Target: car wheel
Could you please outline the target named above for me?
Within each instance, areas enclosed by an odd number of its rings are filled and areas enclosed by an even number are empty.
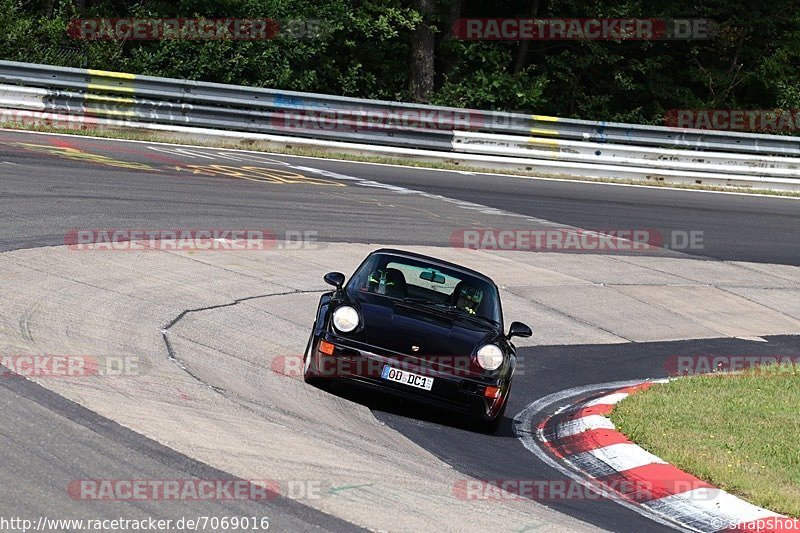
[[[313,383],[316,377],[311,367],[312,365],[312,349],[314,338],[313,331],[307,343],[303,358],[303,375],[305,383]]]
[[[500,410],[494,418],[488,421],[485,417],[478,417],[474,423],[476,430],[483,433],[492,434],[496,433],[502,423],[506,409],[511,388],[511,384],[510,382],[505,394],[503,404]]]
[[[504,414],[506,410],[507,401],[506,401],[497,416],[490,420],[486,420],[485,418],[477,418],[474,423],[475,429],[479,432],[489,434],[493,434],[497,432],[504,418]]]
[[[313,331],[309,338],[304,355],[303,362],[303,377],[305,382],[319,388],[324,388],[329,384],[328,381],[317,376],[313,363],[312,353],[314,341]]]

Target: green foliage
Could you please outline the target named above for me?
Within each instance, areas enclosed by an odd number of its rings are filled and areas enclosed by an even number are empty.
[[[424,21],[409,0],[314,1],[305,0],[86,0],[82,13],[77,13],[77,0],[0,0],[0,59],[133,72],[143,74],[392,100],[409,100],[410,34]],[[448,36],[453,0],[437,0],[431,24],[436,35],[437,76],[432,102],[440,105],[517,111],[582,118],[659,124],[667,110],[675,108],[707,108],[792,109],[800,107],[800,29],[800,14],[792,0],[775,0],[765,5],[716,0],[699,5],[687,0],[619,0],[541,0],[535,17],[619,17],[712,18],[719,24],[719,32],[709,41],[532,41],[523,45],[513,41],[464,42]],[[276,39],[253,41],[80,41],[67,35],[69,21],[78,17],[128,17],[153,18],[174,16],[217,18],[237,17],[320,22],[320,34],[307,38],[286,37],[287,27]],[[530,1],[463,0],[461,17],[530,17]]]
[[[452,72],[447,75],[435,98],[434,103],[451,106],[495,110],[524,110],[533,109],[544,104],[543,92],[547,80],[541,74],[537,75],[532,65],[516,74],[510,71],[513,64],[512,50],[510,46],[496,46],[487,42],[465,42],[451,41],[450,46],[452,53],[461,59]]]

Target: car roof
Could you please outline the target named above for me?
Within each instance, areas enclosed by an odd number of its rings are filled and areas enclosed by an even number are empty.
[[[370,253],[369,256],[380,254],[411,258],[425,261],[435,265],[448,268],[468,274],[488,282],[496,287],[496,283],[489,277],[479,272],[469,268],[433,257],[409,251],[389,248],[381,248]]]

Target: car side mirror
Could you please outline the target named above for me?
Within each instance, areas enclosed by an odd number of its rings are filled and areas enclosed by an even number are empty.
[[[339,272],[331,272],[324,275],[324,281],[330,285],[334,286],[337,290],[341,290],[345,280],[345,275]]]
[[[513,337],[528,337],[532,336],[532,331],[530,327],[520,322],[512,322],[510,326],[508,336],[507,334],[507,339],[511,339]]]

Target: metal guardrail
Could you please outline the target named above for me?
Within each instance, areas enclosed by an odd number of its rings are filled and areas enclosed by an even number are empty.
[[[510,156],[585,163],[602,163],[641,167],[652,166],[662,169],[671,169],[692,172],[713,172],[727,174],[738,174],[746,171],[752,175],[800,178],[800,158],[784,156],[772,156],[717,152],[705,152],[655,147],[544,139],[540,138],[467,132],[454,132],[454,146],[455,152],[504,156]]]
[[[647,179],[660,175],[671,179],[682,172],[699,183],[704,175],[727,181],[745,181],[751,178],[777,178],[782,182],[800,178],[800,137],[699,130],[566,119],[536,115],[470,110],[182,80],[85,69],[0,61],[0,94],[0,107],[143,124],[222,130],[365,145],[413,149],[471,155],[469,165],[482,162],[530,169],[551,166],[564,174],[591,175],[591,167],[604,176],[621,168]]]

